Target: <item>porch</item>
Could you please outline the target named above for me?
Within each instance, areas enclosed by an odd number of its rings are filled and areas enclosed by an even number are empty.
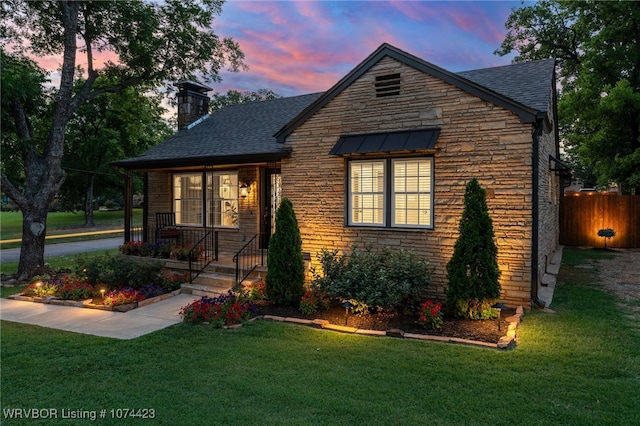
[[[237,251],[233,250],[219,238],[219,230],[212,228],[198,228],[176,227],[169,233],[160,233],[157,228],[141,228],[131,228],[127,241],[135,243],[143,243],[146,248],[143,255],[156,257],[168,270],[187,274],[188,282],[182,286],[186,293],[201,295],[221,294],[233,289],[239,289],[263,278],[266,274],[267,252],[264,234],[256,234]],[[189,255],[184,253],[194,253]]]

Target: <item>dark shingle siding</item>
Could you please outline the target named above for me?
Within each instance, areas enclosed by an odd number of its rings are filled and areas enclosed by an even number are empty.
[[[553,59],[546,59],[531,62],[519,63],[503,66],[459,72],[458,75],[485,87],[499,94],[524,105],[542,112],[547,111],[552,89],[555,63]]]
[[[304,95],[228,106],[216,112],[192,128],[183,130],[140,156],[112,163],[116,165],[134,168],[165,166],[173,160],[180,161],[180,165],[201,165],[207,163],[224,163],[226,157],[238,161],[246,156],[248,161],[254,161],[262,155],[273,157],[286,156],[287,152],[285,147],[276,141],[273,135],[280,131],[323,95],[323,92]],[[540,112],[546,112],[549,105],[554,75],[554,59],[543,60],[455,73],[456,75],[486,88],[500,96]]]
[[[185,160],[191,158],[200,161],[209,157],[237,157],[245,155],[268,154],[276,154],[286,152],[282,144],[278,144],[273,136],[275,132],[321,95],[321,92],[306,95],[240,104],[222,108],[191,129],[184,129],[155,147],[137,157],[113,163],[122,166],[134,166],[139,167],[173,159]]]

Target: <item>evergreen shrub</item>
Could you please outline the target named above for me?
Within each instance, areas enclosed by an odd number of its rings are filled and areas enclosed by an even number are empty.
[[[500,296],[500,288],[499,279],[500,273],[497,262],[497,247],[494,240],[494,233],[491,219],[486,202],[486,192],[474,177],[466,186],[464,198],[464,209],[459,228],[459,236],[455,244],[453,255],[446,267],[447,272],[448,284],[446,291],[446,307],[454,316],[470,319],[482,319],[493,318],[497,317],[497,310],[490,308]]]
[[[298,306],[304,291],[304,261],[301,249],[302,244],[297,221],[290,199],[284,198],[276,211],[276,229],[269,242],[269,248],[267,260],[266,289],[267,298],[276,304],[288,306]]]

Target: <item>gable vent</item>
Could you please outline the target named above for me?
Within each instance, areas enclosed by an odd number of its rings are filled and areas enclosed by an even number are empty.
[[[380,76],[377,76],[375,82],[375,87],[376,97],[380,97],[395,96],[400,94],[400,74],[398,73],[396,74],[392,74]]]

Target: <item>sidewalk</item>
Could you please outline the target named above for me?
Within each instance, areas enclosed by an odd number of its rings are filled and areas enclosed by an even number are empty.
[[[131,339],[171,326],[180,322],[179,312],[181,308],[198,299],[200,297],[186,294],[180,294],[165,300],[131,310],[125,313],[67,306],[62,306],[7,299],[0,299],[0,320],[22,323],[92,335],[126,340]]]

